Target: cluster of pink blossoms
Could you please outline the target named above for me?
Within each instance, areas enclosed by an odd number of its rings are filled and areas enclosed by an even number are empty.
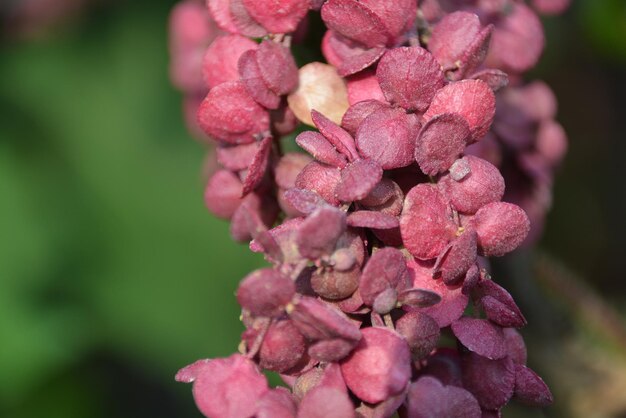
[[[202,359],[178,371],[177,380],[193,383],[193,395],[201,412],[211,418],[366,417],[498,417],[511,398],[538,408],[550,404],[553,396],[541,378],[526,365],[526,348],[518,330],[527,322],[509,293],[488,276],[486,257],[506,255],[527,240],[531,222],[522,207],[501,200],[508,195],[540,221],[548,207],[552,174],[567,147],[563,130],[554,120],[557,105],[548,88],[540,82],[523,85],[521,74],[536,64],[544,44],[541,23],[529,5],[517,0],[404,0],[208,0],[207,6],[188,0],[176,6],[171,19],[172,77],[186,95],[186,108],[193,125],[215,142],[219,169],[212,174],[205,192],[206,205],[216,216],[230,220],[232,237],[263,253],[271,266],[251,273],[240,282],[237,292],[245,327],[239,353],[223,359]],[[326,29],[319,47],[327,63],[309,62],[299,68],[291,52],[310,39],[309,18],[319,13]],[[533,0],[531,6],[542,13],[558,13],[568,6],[564,0]],[[306,153],[283,153],[280,138],[300,129],[295,141]],[[276,371],[290,388],[269,388],[261,369]],[[505,192],[505,178],[514,185]]]

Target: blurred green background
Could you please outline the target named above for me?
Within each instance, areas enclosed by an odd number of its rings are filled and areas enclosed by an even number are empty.
[[[0,417],[198,417],[188,386],[173,382],[175,370],[199,358],[227,355],[236,349],[241,328],[234,290],[239,279],[263,261],[229,239],[227,224],[209,215],[202,202],[204,147],[190,138],[184,126],[179,95],[168,81],[167,16],[175,0],[100,1],[87,3],[83,10],[46,28],[19,34],[14,26],[3,27],[0,45]],[[530,324],[526,331],[532,365],[543,372],[557,395],[557,404],[545,412],[511,409],[511,416],[545,416],[626,417],[626,340],[622,325],[626,307],[624,272],[626,237],[626,3],[622,0],[579,0],[565,16],[546,19],[548,43],[543,62],[531,76],[549,81],[560,101],[559,119],[570,135],[570,153],[556,180],[554,206],[540,250],[511,258],[499,268],[528,314]],[[598,396],[598,383],[608,386]]]

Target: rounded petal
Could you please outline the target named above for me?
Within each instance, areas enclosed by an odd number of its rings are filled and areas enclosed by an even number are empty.
[[[448,170],[463,151],[471,134],[467,121],[460,115],[456,113],[444,113],[436,115],[432,118],[422,127],[416,140],[414,156],[421,170],[426,174],[431,176]]]
[[[471,224],[478,234],[478,243],[479,249],[484,256],[501,256],[512,251],[522,243],[528,234],[530,227],[530,222],[524,210],[518,206],[510,203],[500,202],[494,202],[482,207],[471,220]]]

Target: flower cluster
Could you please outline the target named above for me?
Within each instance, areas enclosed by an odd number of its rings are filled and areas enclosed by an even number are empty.
[[[522,207],[502,200],[504,195],[531,208],[541,186],[548,191],[552,173],[566,149],[564,132],[554,120],[555,103],[546,86],[538,82],[523,86],[521,73],[536,65],[544,44],[541,23],[530,7],[518,0],[288,0],[208,0],[208,11],[192,0],[187,0],[174,10],[172,20],[173,79],[191,101],[205,95],[192,109],[197,109],[197,126],[215,142],[219,168],[209,179],[205,194],[206,205],[215,216],[230,220],[232,237],[264,255],[271,266],[253,272],[242,280],[236,292],[245,328],[239,353],[224,359],[203,359],[180,370],[176,380],[192,383],[195,402],[204,415],[215,418],[278,417],[389,417],[398,412],[403,417],[497,417],[511,398],[538,408],[550,404],[553,396],[541,378],[526,366],[526,348],[518,330],[527,323],[510,294],[488,275],[486,257],[506,255],[527,240],[531,222]],[[311,62],[298,67],[291,46],[308,39],[308,17],[319,12],[326,29],[320,47],[327,63]],[[556,13],[568,6],[565,0],[536,0],[531,5],[540,12]],[[307,153],[282,153],[280,139],[301,128],[294,141]],[[269,388],[261,369],[277,372],[291,389]],[[516,187],[505,192],[505,180],[498,165]],[[548,207],[537,204],[538,218]]]

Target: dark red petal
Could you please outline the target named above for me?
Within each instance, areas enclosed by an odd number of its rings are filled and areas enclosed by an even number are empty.
[[[344,168],[347,163],[346,157],[338,152],[332,144],[320,133],[312,131],[304,131],[296,137],[296,143],[302,148],[311,154],[317,161],[340,168]]]
[[[417,47],[402,47],[389,50],[381,59],[378,65],[376,74],[382,90],[385,96],[390,103],[398,105],[408,110],[425,111],[436,93],[445,84],[443,74],[438,63],[427,50]]]
[[[396,331],[406,339],[412,353],[413,359],[417,360],[425,358],[436,348],[440,334],[440,330],[436,321],[427,315],[417,311],[405,313],[395,324]]]
[[[515,382],[515,366],[512,360],[508,357],[497,360],[491,360],[473,353],[469,353],[464,356],[462,361],[463,377],[463,381],[465,388],[475,396],[482,408],[489,410],[498,410],[508,402],[513,394]]]
[[[386,247],[373,253],[373,254],[366,264],[360,279],[359,289],[362,300],[367,306],[372,306],[376,297],[383,291],[388,288],[395,288],[401,281],[407,277],[407,271],[405,258],[401,251],[392,247]]]
[[[527,352],[525,344],[522,336],[516,329],[512,328],[504,328],[503,330],[505,337],[507,348],[508,355],[512,359],[514,363],[521,365],[525,365],[527,360]]]
[[[385,51],[385,47],[380,47],[368,48],[356,42],[350,40],[328,29],[322,41],[322,51],[327,61],[338,69],[339,75],[344,76],[355,74],[369,67],[379,60]]]
[[[402,109],[385,106],[373,112],[363,120],[357,130],[355,139],[360,155],[377,161],[385,169],[390,169],[408,166],[413,162],[413,152],[415,148],[415,139],[420,126],[416,116],[406,114]]]
[[[324,298],[334,300],[343,299],[349,297],[358,288],[360,270],[357,266],[347,271],[339,271],[332,269],[325,269],[314,272],[311,278],[311,286],[317,294]]]
[[[392,38],[397,38],[404,34],[404,32],[410,30],[417,15],[417,2],[414,0],[361,0],[360,2],[367,7],[380,18]]]
[[[482,207],[471,220],[471,224],[475,229],[478,234],[478,244],[482,254],[486,256],[501,256],[517,248],[525,239],[530,229],[530,222],[524,210],[518,206],[510,203],[500,202],[494,202]]]
[[[449,169],[465,148],[467,142],[471,137],[471,132],[468,123],[460,114],[454,113],[443,113],[433,117],[424,125],[420,131],[416,141],[414,157],[421,169],[425,174],[432,176],[445,171]]]
[[[476,14],[464,11],[456,11],[447,15],[436,24],[432,32],[428,45],[429,50],[442,66],[446,70],[455,68],[463,56],[479,33],[482,26],[478,17]]]
[[[296,179],[296,188],[305,189],[315,192],[329,204],[338,206],[340,203],[335,195],[335,189],[340,180],[341,176],[340,170],[334,167],[313,161],[306,166],[300,173]]]
[[[448,248],[439,256],[434,267],[433,273],[436,278],[440,276],[445,284],[450,285],[458,285],[464,278],[470,267],[476,262],[477,254],[477,236],[476,232],[472,230],[466,231],[450,244]]]
[[[348,388],[361,400],[371,403],[376,403],[398,394],[404,390],[409,380],[411,374],[410,357],[410,350],[405,340],[396,333],[386,328],[371,327],[362,330],[362,338],[359,344],[349,357],[341,362],[341,370]]]
[[[242,0],[251,17],[267,30],[269,33],[285,33],[294,32],[308,11],[309,7],[308,1],[304,0]]]
[[[234,34],[217,37],[210,45],[205,54],[202,66],[204,80],[210,89],[224,82],[239,80],[238,62],[241,55],[248,50],[253,50],[257,48],[257,44],[251,40],[243,36]]]
[[[523,365],[515,364],[515,381],[514,396],[517,401],[529,406],[542,408],[550,405],[553,401],[553,397],[548,387],[542,379],[531,369]]]
[[[342,312],[329,304],[312,297],[303,296],[295,305],[289,313],[290,318],[294,321],[294,324],[304,336],[311,340],[325,340],[339,338],[356,342],[361,339],[361,332],[355,324]]]
[[[504,327],[514,327],[518,328],[526,325],[526,320],[510,294],[503,288],[491,280],[483,280],[475,286],[473,290],[473,296],[476,300],[477,304],[484,310],[488,319]]]
[[[389,40],[390,36],[381,18],[360,2],[353,0],[329,0],[321,7],[321,16],[328,28],[341,35],[349,39],[360,43],[367,47],[376,47],[385,46]]]
[[[366,197],[382,178],[383,170],[376,161],[367,159],[359,159],[348,164],[345,168],[341,170],[341,178],[335,190],[336,197],[343,202],[350,202],[360,200]]]
[[[505,338],[501,328],[487,320],[464,317],[452,323],[452,331],[462,344],[471,351],[477,354],[490,359],[495,360],[503,358],[508,354],[506,348]]]
[[[442,252],[450,240],[454,239],[457,228],[452,220],[450,208],[445,199],[436,186],[428,184],[420,184],[410,190],[405,199],[404,206],[400,219],[400,228],[404,244],[411,254],[420,259],[425,260],[435,258]]]
[[[481,418],[481,412],[480,407],[476,399],[467,390],[454,386],[444,386],[435,378],[429,376],[425,376],[411,384],[407,396],[407,409],[408,415],[412,418],[432,418],[436,417],[457,418]]]
[[[461,115],[467,122],[470,128],[472,141],[476,141],[485,136],[489,129],[493,120],[495,113],[495,96],[489,85],[480,80],[463,80],[461,81],[449,84],[437,92],[424,116],[425,120],[429,120],[437,115],[445,113],[456,113]]]

